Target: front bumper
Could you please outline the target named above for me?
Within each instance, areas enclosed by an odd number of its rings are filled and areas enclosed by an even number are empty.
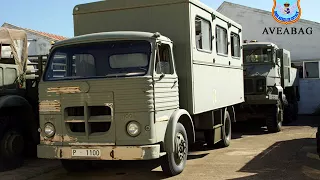
[[[156,159],[160,157],[162,153],[160,153],[160,145],[133,146],[63,146],[41,145],[37,145],[37,154],[38,158],[51,159],[67,159],[90,160],[147,160]],[[85,156],[78,157],[72,156],[72,149],[99,149],[101,153],[98,157],[83,157]]]
[[[267,95],[263,94],[264,95],[245,95],[245,100],[244,104],[257,104],[255,105],[264,104],[276,104],[279,97],[277,96],[279,95],[275,95],[271,94]]]
[[[319,125],[318,130],[316,135],[317,143],[317,150],[319,157],[320,155],[320,127]]]

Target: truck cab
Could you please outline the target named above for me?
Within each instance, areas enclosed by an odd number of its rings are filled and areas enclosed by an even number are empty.
[[[37,149],[40,156],[65,159],[76,157],[97,157],[101,160],[119,160],[123,159],[130,160],[139,159],[143,160],[160,158],[160,142],[164,137],[164,130],[166,122],[166,114],[173,113],[179,104],[178,93],[178,81],[173,60],[172,41],[168,38],[157,33],[137,32],[107,32],[81,36],[60,42],[58,42],[53,46],[43,78],[39,94],[41,100],[39,107],[41,118],[40,125],[43,129],[41,135],[41,144]],[[163,117],[155,119],[154,104],[160,106],[156,108],[162,110]],[[154,93],[161,97],[157,98],[159,102],[155,102]],[[80,147],[94,145],[87,149],[80,149]],[[70,147],[80,145],[77,150]],[[113,153],[106,154],[107,150]],[[60,66],[64,64],[64,70]],[[184,139],[180,143],[186,143]],[[96,39],[100,41],[91,42]]]

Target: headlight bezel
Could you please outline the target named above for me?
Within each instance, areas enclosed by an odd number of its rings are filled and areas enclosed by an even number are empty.
[[[55,127],[52,123],[48,122],[46,123],[45,123],[43,131],[45,135],[47,138],[51,138],[55,135],[56,131]],[[50,129],[51,127],[51,131],[52,133],[51,134],[47,133],[47,128]]]
[[[126,130],[127,134],[131,137],[136,137],[140,135],[141,133],[141,124],[139,122],[135,121],[132,121],[128,122],[126,126]],[[137,130],[138,130],[136,134],[134,134],[130,133],[130,126],[133,127],[130,125],[136,126]]]

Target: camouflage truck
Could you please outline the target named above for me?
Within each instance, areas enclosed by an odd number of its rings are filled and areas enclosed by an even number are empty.
[[[28,155],[32,155],[36,156],[36,147],[39,142],[38,123],[38,94],[37,92],[39,76],[37,66],[32,64],[28,59],[27,36],[25,31],[5,28],[0,28],[0,171],[12,169],[21,166],[25,157]],[[35,57],[37,63],[38,57]]]
[[[285,122],[291,122],[296,120],[298,111],[299,91],[299,77],[297,69],[292,66],[291,62],[290,51],[284,49],[280,49],[276,44],[269,42],[263,42],[252,41],[243,43],[244,80],[244,84],[245,102],[239,106],[236,106],[237,112],[237,120],[242,121],[250,119],[264,119],[269,132],[277,132],[281,131],[282,123]]]
[[[211,9],[197,0],[110,0],[78,5],[74,9],[74,31],[76,37],[56,43],[53,47],[42,79],[39,86],[41,140],[38,146],[38,158],[60,159],[64,168],[69,171],[82,171],[91,166],[94,160],[148,160],[160,158],[163,171],[172,176],[181,173],[185,167],[189,146],[194,143],[198,133],[203,134],[208,145],[229,146],[231,138],[231,122],[236,120],[233,105],[244,102],[242,59],[242,27],[234,21]],[[60,74],[55,73],[59,70]]]

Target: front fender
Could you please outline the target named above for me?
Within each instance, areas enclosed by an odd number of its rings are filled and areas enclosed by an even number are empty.
[[[189,142],[192,140],[191,142],[195,142],[195,134],[194,127],[191,116],[190,115],[186,110],[182,109],[179,109],[175,111],[174,112],[171,116],[167,125],[164,142],[164,147],[166,151],[171,153],[174,152],[175,148],[174,147],[174,138],[176,126],[181,117],[187,118],[188,119],[187,121],[189,122],[185,122],[183,123],[189,123],[190,127],[189,128],[185,127],[188,135],[188,138]],[[192,134],[191,137],[189,135]],[[185,124],[183,125],[186,126]],[[186,121],[185,119],[184,121]],[[189,139],[190,137],[191,139]]]
[[[37,128],[38,128],[33,111],[33,109],[29,102],[24,98],[20,96],[16,95],[6,95],[8,96],[4,96],[0,97],[0,110],[4,108],[11,107],[17,107],[17,111],[13,113],[16,113],[23,116],[24,120],[28,123],[25,124],[27,129],[29,129],[32,137],[36,142],[39,137],[37,133]],[[24,111],[19,111],[18,107],[20,108],[24,108]],[[26,113],[22,115],[21,112]]]
[[[23,106],[28,108],[28,110],[32,110],[32,108],[28,101],[24,98],[20,96],[16,95],[6,95],[8,96],[4,96],[0,97],[0,109],[6,107],[12,107]]]

